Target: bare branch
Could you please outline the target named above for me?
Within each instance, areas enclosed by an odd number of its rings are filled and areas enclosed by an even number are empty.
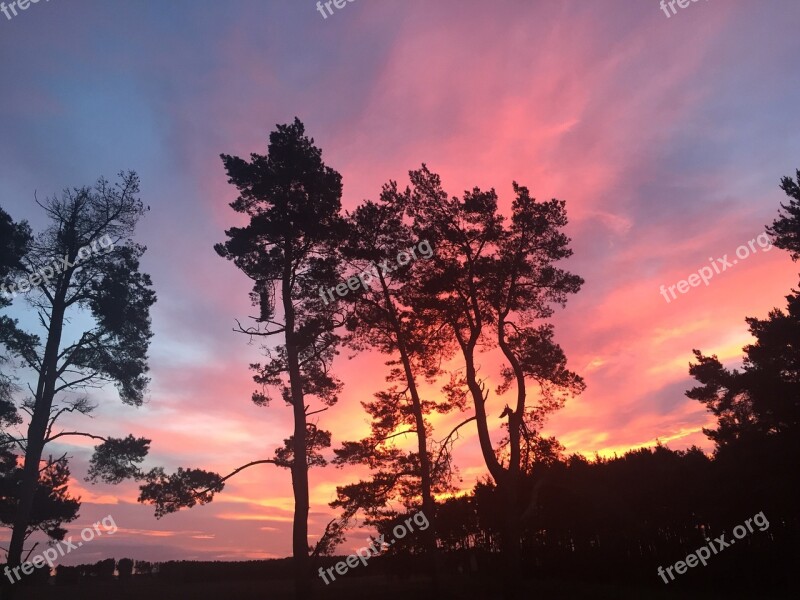
[[[252,337],[257,336],[266,337],[282,333],[286,332],[285,327],[275,330],[271,331],[263,331],[258,327],[252,327],[244,328],[241,324],[237,318],[237,327],[232,330],[235,332],[244,333]]]
[[[240,472],[252,466],[263,464],[279,464],[275,459],[262,459],[264,460],[259,460],[248,463],[236,469],[229,474],[221,478],[222,482],[226,481]]]
[[[457,434],[458,430],[463,426],[477,418],[475,415],[459,423],[442,441],[438,442],[440,446],[440,450],[436,459],[434,462],[434,469],[438,468],[442,458],[450,452],[449,448],[452,443],[456,441],[454,438],[451,443],[451,437]]]
[[[410,430],[402,431],[383,438],[377,439],[373,447],[374,449],[381,443],[398,436],[407,434],[412,433],[417,433],[417,429],[412,429]]]
[[[96,406],[89,403],[87,396],[71,402],[71,403],[57,411],[51,416],[46,433],[46,440],[51,435],[52,428],[59,417],[66,412],[73,412],[77,411],[87,416]]]
[[[68,432],[61,432],[53,436],[49,437],[45,439],[45,443],[49,443],[58,438],[68,436],[79,436],[88,437],[94,439],[100,440],[104,442],[108,441],[107,438],[87,433],[74,431]]]
[[[24,560],[23,563],[28,561],[28,559],[39,544],[39,542],[36,542],[31,548]],[[27,534],[30,535],[30,534],[31,533]],[[27,535],[26,538],[28,537]]]
[[[67,455],[66,451],[61,457],[55,460],[51,460],[53,459],[48,460],[46,465],[40,469],[39,468],[39,473],[43,472],[52,465],[64,460],[67,456]]]

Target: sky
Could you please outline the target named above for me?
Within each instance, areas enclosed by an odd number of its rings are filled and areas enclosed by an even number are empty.
[[[141,198],[150,207],[135,237],[148,248],[141,267],[152,276],[159,300],[152,310],[151,385],[145,407],[122,406],[112,388],[92,394],[99,407],[88,426],[111,436],[137,435],[153,439],[147,466],[202,468],[226,473],[251,460],[269,458],[291,432],[291,412],[279,401],[264,409],[249,401],[254,387],[247,365],[261,357],[259,347],[233,331],[235,320],[252,315],[247,278],[212,250],[227,228],[241,222],[228,205],[237,195],[226,179],[219,154],[265,153],[269,132],[297,116],[343,180],[343,206],[349,211],[393,179],[406,186],[409,171],[426,162],[453,196],[475,186],[496,189],[504,211],[511,205],[513,180],[527,186],[536,198],[566,200],[574,256],[563,265],[586,280],[584,287],[552,321],[571,368],[586,378],[587,390],[551,419],[547,428],[571,452],[608,456],[661,441],[672,448],[711,447],[701,430],[712,422],[702,405],[685,397],[694,347],[737,367],[748,337],[745,316],[765,317],[797,283],[797,268],[785,252],[754,243],[785,200],[778,181],[800,168],[799,85],[797,77],[799,6],[794,0],[694,2],[667,17],[656,0],[572,1],[354,0],[324,19],[312,1],[49,0],[0,20],[0,205],[17,220],[27,219],[36,231],[45,224],[34,200],[132,168],[142,177]],[[71,535],[109,515],[119,528],[64,557],[68,565],[114,556],[149,560],[270,558],[291,554],[292,493],[289,472],[269,465],[251,468],[230,481],[213,503],[155,520],[152,507],[137,504],[137,484],[92,485],[84,481],[92,442],[79,440],[55,449],[72,455],[73,491],[82,497],[81,517],[69,527]],[[360,404],[385,387],[384,357],[344,351],[334,365],[345,386],[338,405],[318,417],[320,426],[333,432],[334,445],[367,434],[369,421]],[[329,467],[311,471],[311,543],[329,520],[336,486],[356,480],[364,471]],[[464,428],[454,451],[464,490],[486,474],[474,429]],[[665,289],[726,257],[732,266],[674,298]],[[440,439],[464,416],[450,415],[433,420]],[[496,432],[505,398],[492,396],[488,409]],[[487,355],[483,368],[496,383],[500,361]],[[368,530],[356,529],[343,549],[361,546]],[[11,313],[34,326],[23,304]],[[86,418],[76,417],[64,425],[87,428]]]

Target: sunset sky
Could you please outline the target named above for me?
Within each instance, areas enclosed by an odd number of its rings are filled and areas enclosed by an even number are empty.
[[[510,207],[513,180],[527,186],[538,199],[566,199],[574,256],[564,265],[587,280],[583,288],[555,318],[556,336],[574,369],[586,379],[587,391],[551,419],[548,429],[572,452],[607,455],[662,441],[673,448],[711,447],[700,429],[711,421],[700,404],[685,397],[692,348],[716,354],[729,366],[737,365],[747,337],[745,316],[765,316],[797,282],[798,268],[782,250],[756,251],[726,271],[668,303],[658,291],[696,272],[762,233],[785,198],[777,183],[800,167],[799,4],[794,0],[696,2],[667,19],[656,0],[572,1],[355,0],[324,20],[312,0],[143,2],[54,0],[33,5],[10,20],[0,15],[0,202],[14,219],[28,219],[37,232],[45,223],[33,195],[46,196],[133,168],[142,177],[142,200],[150,207],[136,235],[148,248],[142,268],[152,275],[159,300],[154,308],[149,402],[139,409],[121,405],[112,387],[93,396],[101,404],[93,420],[77,417],[64,423],[118,437],[131,433],[153,439],[147,466],[191,466],[226,473],[243,463],[270,456],[292,431],[291,411],[279,401],[260,409],[249,400],[254,387],[247,365],[260,359],[259,347],[233,331],[234,320],[254,313],[248,301],[249,280],[212,250],[237,218],[227,204],[237,195],[227,181],[218,154],[265,153],[269,131],[298,116],[323,152],[324,161],[343,175],[343,206],[352,209],[391,179],[407,185],[409,171],[426,162],[453,195],[475,186],[497,189],[503,207]],[[92,486],[84,481],[91,442],[59,447],[72,455],[73,490],[84,499],[80,517],[71,531],[111,514],[120,531],[87,544],[63,561],[68,565],[111,556],[153,560],[267,558],[289,555],[293,501],[289,472],[266,465],[238,475],[212,504],[155,520],[152,507],[136,504],[137,484]],[[385,386],[384,357],[342,351],[334,370],[346,384],[338,406],[320,416],[319,425],[333,432],[334,444],[360,438],[369,428],[360,403]],[[328,468],[311,470],[312,542],[328,520],[336,486],[356,480],[359,470]],[[486,474],[473,428],[466,427],[455,450],[464,490]],[[464,416],[456,414],[434,420],[438,440]],[[487,355],[482,370],[496,383],[500,361]],[[506,398],[491,396],[489,412],[496,426]],[[368,530],[356,530],[346,548],[361,546]],[[32,315],[16,305],[11,313],[33,327]]]

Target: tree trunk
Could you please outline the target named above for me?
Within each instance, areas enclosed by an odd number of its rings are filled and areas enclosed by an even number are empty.
[[[498,343],[504,355],[512,367],[517,385],[517,401],[515,410],[509,410],[508,425],[510,456],[508,469],[503,483],[506,512],[502,544],[505,556],[505,563],[507,570],[505,581],[506,586],[505,595],[506,600],[516,600],[520,594],[521,559],[520,548],[521,509],[518,496],[521,479],[521,439],[526,400],[525,376],[521,364],[506,340],[505,333],[505,313],[500,313],[498,325]]]
[[[417,432],[418,446],[418,452],[420,459],[420,470],[422,505],[422,510],[430,525],[427,530],[423,532],[425,549],[428,554],[428,563],[434,593],[438,593],[439,584],[438,575],[438,555],[436,543],[436,529],[435,504],[432,493],[432,479],[430,459],[428,455],[427,440],[422,405],[411,367],[410,361],[404,345],[400,343],[401,360],[402,360],[411,397]]]
[[[310,597],[310,561],[308,553],[308,535],[309,491],[306,439],[306,419],[302,378],[295,336],[295,313],[292,296],[291,281],[292,277],[291,266],[291,254],[287,252],[285,256],[286,264],[282,286],[282,296],[285,319],[285,336],[288,368],[294,420],[293,459],[291,471],[295,505],[294,510],[292,542],[295,590],[296,600],[305,600]]]
[[[439,583],[438,553],[436,543],[436,529],[435,504],[432,493],[433,486],[430,460],[428,454],[427,441],[422,404],[407,348],[407,340],[398,320],[395,308],[390,295],[388,286],[382,274],[379,275],[390,321],[395,334],[409,392],[411,397],[418,443],[418,452],[420,459],[420,474],[422,505],[422,511],[430,524],[427,530],[423,532],[425,549],[429,556],[428,564],[434,593],[438,593]]]
[[[12,568],[21,565],[25,539],[39,478],[40,466],[57,379],[58,353],[62,332],[65,309],[63,300],[64,292],[59,295],[53,305],[46,348],[38,380],[34,409],[28,430],[22,480],[20,484],[20,490],[8,553],[7,564]]]
[[[520,559],[519,534],[520,521],[517,500],[519,481],[519,424],[517,415],[509,411],[509,430],[512,460],[507,470],[497,460],[492,444],[489,431],[483,391],[477,379],[477,371],[474,364],[473,342],[462,345],[466,366],[466,380],[475,406],[477,430],[482,453],[487,467],[495,482],[504,508],[500,543],[503,569],[503,596],[505,600],[516,600],[519,596]],[[517,464],[515,469],[513,456],[517,456]],[[521,395],[524,403],[524,387]]]
[[[505,511],[501,541],[501,550],[503,558],[504,572],[503,594],[504,600],[516,600],[521,597],[520,581],[521,567],[520,542],[520,529],[521,521],[519,512],[518,493],[518,484],[517,477],[507,477],[502,484],[497,486],[504,504]]]
[[[472,397],[475,410],[477,431],[482,454],[486,465],[492,477],[499,486],[501,484],[505,471],[498,461],[494,451],[489,431],[483,391],[477,380],[477,371],[475,367],[473,354],[474,342],[463,348],[466,367],[465,374],[467,385]]]

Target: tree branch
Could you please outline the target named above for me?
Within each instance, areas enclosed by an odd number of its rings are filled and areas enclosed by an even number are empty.
[[[373,447],[374,449],[381,443],[388,440],[398,436],[407,434],[412,433],[417,433],[417,429],[412,429],[410,430],[402,431],[383,438],[377,440]]]
[[[472,416],[463,421],[454,428],[442,441],[438,442],[440,445],[440,450],[436,459],[434,462],[434,467],[437,469],[443,454],[447,451],[446,449],[449,443],[452,436],[455,435],[460,428],[470,422],[477,419],[477,416]]]
[[[69,432],[61,432],[53,436],[49,437],[45,439],[45,443],[49,443],[58,438],[66,436],[81,436],[99,440],[107,443],[108,439],[104,437],[82,432],[71,431]]]
[[[248,463],[236,469],[227,475],[221,478],[219,482],[223,482],[231,478],[240,472],[252,466],[263,464],[274,464],[280,466],[278,462],[274,459],[262,459],[264,460],[259,460]]]

